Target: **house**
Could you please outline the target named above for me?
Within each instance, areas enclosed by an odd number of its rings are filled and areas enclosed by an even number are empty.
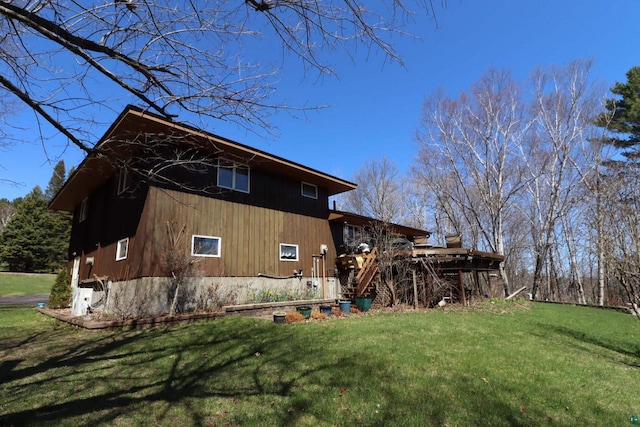
[[[182,309],[205,308],[214,303],[248,303],[260,292],[276,290],[316,296],[322,298],[338,298],[340,290],[334,274],[336,257],[355,221],[353,215],[346,224],[344,213],[329,209],[329,197],[355,189],[355,184],[257,149],[155,115],[129,105],[118,117],[97,144],[95,152],[87,156],[51,201],[50,208],[74,213],[69,250],[69,258],[74,294],[73,311],[80,315],[85,304],[112,312],[137,315],[167,312],[176,294],[180,273],[189,276],[189,291],[181,290],[182,295],[191,295],[190,300],[181,301]]]
[[[51,201],[50,208],[74,213],[68,256],[72,279],[74,314],[83,314],[88,307],[126,316],[166,313],[172,308],[179,310],[209,309],[223,305],[266,301],[274,293],[303,298],[334,299],[344,296],[358,296],[371,291],[379,272],[375,246],[381,237],[388,238],[384,251],[402,254],[423,277],[425,294],[431,277],[457,277],[456,291],[463,302],[471,286],[480,295],[478,273],[496,271],[504,256],[462,248],[460,240],[448,242],[446,248],[433,247],[428,241],[429,231],[388,223],[376,237],[376,222],[370,218],[329,208],[329,197],[357,188],[354,183],[219,136],[128,106],[118,117]],[[463,272],[476,275],[469,286],[463,282]]]

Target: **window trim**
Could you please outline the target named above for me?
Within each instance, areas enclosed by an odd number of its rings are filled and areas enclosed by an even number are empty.
[[[247,165],[231,161],[227,161],[221,158],[218,162],[216,174],[217,186],[223,188],[245,193],[250,193],[250,182],[251,170],[249,166]],[[242,189],[237,187],[237,169],[246,169],[247,175],[247,189]],[[220,170],[224,168],[225,169],[230,169],[232,174],[232,181],[231,186],[221,185],[220,182]]]
[[[126,168],[122,168],[119,170],[118,179],[118,184],[117,193],[118,197],[120,195],[129,189],[129,184],[128,179],[129,177],[128,172]]]
[[[299,261],[299,245],[295,244],[285,243],[280,243],[279,246],[279,260],[282,261],[288,261],[295,262]],[[283,257],[283,247],[291,247],[295,248],[295,258],[287,258]]]
[[[191,241],[191,256],[197,257],[220,258],[222,250],[222,241],[221,237],[215,236],[203,235],[193,234]],[[205,239],[212,239],[217,240],[217,254],[200,254],[195,252],[195,244],[196,238]]]
[[[120,240],[117,242],[116,251],[116,261],[118,261],[125,260],[128,256],[129,237]],[[121,255],[121,248],[124,247],[124,255]]]
[[[88,197],[85,197],[81,202],[79,208],[78,219],[78,223],[80,223],[86,220],[88,215]]]
[[[301,184],[301,196],[313,199],[318,199],[318,187],[317,185],[302,181]],[[307,188],[312,188],[314,193],[313,195],[307,194],[305,194],[305,186],[307,186]]]

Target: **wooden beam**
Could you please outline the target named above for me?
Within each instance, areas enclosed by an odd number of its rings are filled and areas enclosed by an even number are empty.
[[[414,308],[417,309],[418,307],[418,298],[417,285],[416,270],[414,269],[412,269],[413,284],[414,300]]]
[[[511,299],[523,291],[527,288],[527,286],[523,286],[507,297],[504,299],[509,300]]]
[[[466,300],[466,294],[465,290],[464,285],[463,273],[462,270],[458,270],[458,275],[460,287],[462,302],[465,307],[467,305]]]

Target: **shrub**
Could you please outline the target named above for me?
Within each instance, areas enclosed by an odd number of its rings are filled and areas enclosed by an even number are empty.
[[[51,290],[48,304],[50,308],[58,309],[70,307],[71,301],[71,295],[72,291],[71,286],[71,279],[67,269],[63,268],[58,274],[55,282]]]
[[[323,320],[328,318],[327,314],[317,311],[312,311],[311,314],[311,318],[317,320]]]
[[[287,312],[285,316],[285,322],[288,323],[293,323],[305,321],[305,317],[301,314],[297,312]]]

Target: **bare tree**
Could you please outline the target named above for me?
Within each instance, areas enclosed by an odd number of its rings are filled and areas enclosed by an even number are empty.
[[[573,246],[568,223],[564,220],[579,199],[579,189],[583,182],[583,175],[580,171],[589,161],[586,157],[589,131],[592,127],[592,118],[596,115],[599,98],[593,90],[589,76],[591,65],[590,61],[574,61],[566,67],[552,67],[547,70],[538,70],[534,73],[533,82],[535,97],[533,108],[535,131],[528,146],[529,176],[527,182],[528,206],[525,210],[530,221],[535,259],[532,293],[535,299],[541,284],[544,268],[549,268],[551,249],[559,244],[557,236],[564,223],[566,241]],[[574,268],[577,268],[577,262],[570,250],[569,255]],[[579,294],[584,302],[584,292],[579,288]],[[545,277],[550,280],[548,273]]]
[[[505,255],[505,221],[523,185],[523,154],[521,145],[527,126],[519,89],[507,71],[490,70],[473,86],[469,94],[463,93],[455,101],[438,92],[426,99],[423,109],[423,128],[418,134],[420,147],[417,170],[423,177],[422,184],[430,188],[438,201],[441,209],[447,216],[458,233],[462,222],[471,233],[473,244],[484,247],[498,254]],[[500,271],[505,293],[509,292],[508,279],[502,264]]]
[[[608,272],[621,288],[623,294],[618,296],[629,302],[636,316],[640,316],[640,186],[636,174],[629,174],[627,169],[624,173],[619,166],[612,166],[612,169],[606,179],[607,183],[606,203],[603,204],[603,213],[604,225],[607,231],[603,236],[603,252]]]
[[[195,300],[195,289],[189,289],[191,282],[197,278],[202,276],[202,272],[198,264],[198,259],[192,256],[184,250],[185,224],[178,230],[176,221],[168,221],[166,225],[167,237],[167,246],[163,255],[163,268],[165,273],[169,277],[171,286],[169,298],[171,302],[169,308],[169,315],[173,315],[178,311],[184,311],[189,305],[193,305],[193,300]]]
[[[358,1],[294,1],[260,0],[206,2],[202,1],[183,2],[179,6],[168,0],[117,0],[102,2],[37,1],[0,1],[0,87],[34,112],[35,122],[44,144],[52,129],[86,152],[91,152],[94,139],[91,131],[100,121],[101,111],[123,108],[121,103],[135,103],[166,118],[175,118],[180,114],[183,121],[209,118],[232,121],[258,132],[270,129],[269,115],[279,109],[296,110],[293,106],[273,100],[278,71],[277,67],[261,65],[264,53],[249,46],[261,38],[280,41],[282,58],[291,54],[300,58],[305,65],[324,75],[333,71],[324,64],[325,53],[343,47],[348,54],[359,45],[378,49],[394,60],[401,61],[389,40],[392,33],[401,33],[405,19],[420,11],[430,14],[433,10],[430,0],[418,0],[408,3],[397,0],[375,6],[366,5]],[[276,63],[279,58],[266,58]]]
[[[16,212],[16,208],[6,199],[0,199],[0,234],[2,231]]]
[[[358,186],[356,190],[348,192],[342,199],[343,208],[348,211],[373,218],[384,223],[391,223],[398,222],[404,217],[404,206],[401,174],[393,161],[384,156],[381,160],[375,160],[367,161],[354,175],[353,180]]]

